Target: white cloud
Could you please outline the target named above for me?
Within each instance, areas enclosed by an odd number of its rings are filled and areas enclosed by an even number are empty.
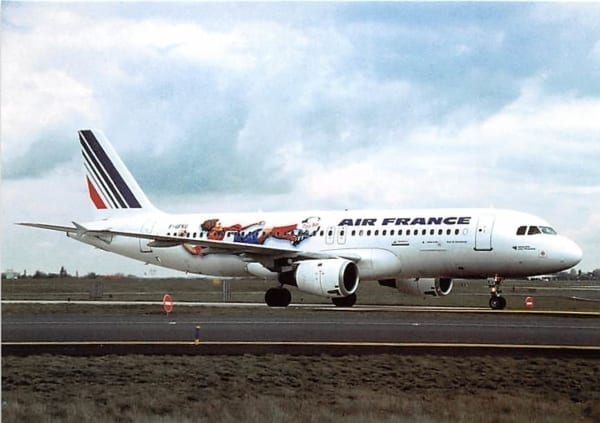
[[[541,2],[533,5],[530,16],[535,20],[547,24],[564,24],[563,29],[567,31],[597,30],[600,22],[600,7],[597,2],[577,3],[560,2],[556,3],[545,3]]]
[[[299,25],[291,16],[256,13],[252,18],[228,20],[225,13],[213,22],[194,15],[97,13],[95,8],[48,5],[41,8],[25,5],[4,12],[3,20],[10,22],[3,33],[2,132],[3,160],[28,159],[28,149],[54,129],[74,140],[75,130],[82,125],[101,127],[145,181],[157,181],[163,198],[155,198],[156,203],[200,210],[396,207],[495,206],[527,210],[565,224],[565,230],[576,234],[579,222],[593,223],[591,211],[598,204],[597,135],[600,131],[600,102],[597,96],[570,89],[549,90],[554,68],[550,62],[512,74],[504,68],[497,71],[486,60],[501,64],[518,59],[488,55],[510,49],[516,38],[510,23],[502,22],[489,29],[477,22],[443,24],[436,33],[424,21],[417,25],[398,24],[392,17],[365,23],[357,16],[353,22],[306,14]],[[61,175],[49,165],[43,179],[10,181],[5,187],[10,218],[31,214],[31,220],[69,220],[84,208],[63,206],[77,199],[57,190],[81,182],[72,175]],[[494,97],[493,107],[482,107],[482,91],[470,85],[472,74],[484,75],[482,84],[502,87],[484,94]],[[32,209],[32,197],[51,203],[45,192],[65,198],[48,209]],[[557,206],[566,199],[577,213],[577,219]],[[13,226],[2,226],[12,244],[18,244]],[[200,197],[190,198],[191,190],[200,190]],[[212,191],[203,190],[209,177]],[[590,54],[597,57],[598,41]],[[79,156],[73,140],[73,157]]]
[[[7,141],[3,145],[4,159],[9,161],[24,154],[36,137],[45,132],[51,131],[62,126],[70,126],[73,119],[94,120],[98,112],[95,106],[94,92],[92,88],[73,78],[63,71],[54,69],[37,71],[32,69],[25,69],[10,61],[10,51],[4,55],[6,64],[3,68],[2,98],[3,102],[2,113],[2,127],[3,139]]]

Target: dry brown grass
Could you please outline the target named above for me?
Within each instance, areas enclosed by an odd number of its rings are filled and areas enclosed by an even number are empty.
[[[535,358],[409,356],[385,355],[332,357],[328,356],[313,357],[281,355],[247,356],[130,356],[74,357],[52,356],[2,357],[2,418],[3,422],[46,421],[79,422],[83,421],[162,422],[178,421],[239,422],[291,421],[322,422],[347,421],[351,422],[454,421],[498,422],[531,421],[555,422],[600,420],[600,360]]]

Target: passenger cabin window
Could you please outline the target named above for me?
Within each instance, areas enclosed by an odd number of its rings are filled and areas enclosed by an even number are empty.
[[[528,231],[528,235],[532,235],[539,234],[541,233],[540,229],[536,226],[530,226]]]
[[[525,235],[527,231],[527,226],[520,226],[517,230],[516,234],[519,235]]]

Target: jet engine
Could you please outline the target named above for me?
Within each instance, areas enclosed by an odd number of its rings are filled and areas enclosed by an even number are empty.
[[[448,295],[451,291],[453,287],[453,282],[451,278],[415,278],[413,279],[394,279],[380,280],[378,284],[385,286],[396,288],[402,293],[413,296],[429,295],[435,297]]]
[[[355,293],[359,284],[359,273],[358,268],[354,262],[343,259],[324,259],[320,260],[307,260],[298,263],[295,270],[281,273],[279,277],[279,282],[283,284],[294,285],[303,291],[312,294],[332,298],[339,298],[346,297]]]

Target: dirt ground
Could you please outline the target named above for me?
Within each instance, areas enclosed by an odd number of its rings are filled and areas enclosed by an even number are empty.
[[[333,357],[329,356],[312,357],[283,355],[244,356],[138,356],[69,357],[47,356],[2,357],[2,422],[41,421],[200,422],[260,422],[273,421],[332,422],[342,420],[352,422],[491,422],[538,421],[549,422],[600,421],[600,359],[585,359],[514,357],[461,357],[385,355]]]

